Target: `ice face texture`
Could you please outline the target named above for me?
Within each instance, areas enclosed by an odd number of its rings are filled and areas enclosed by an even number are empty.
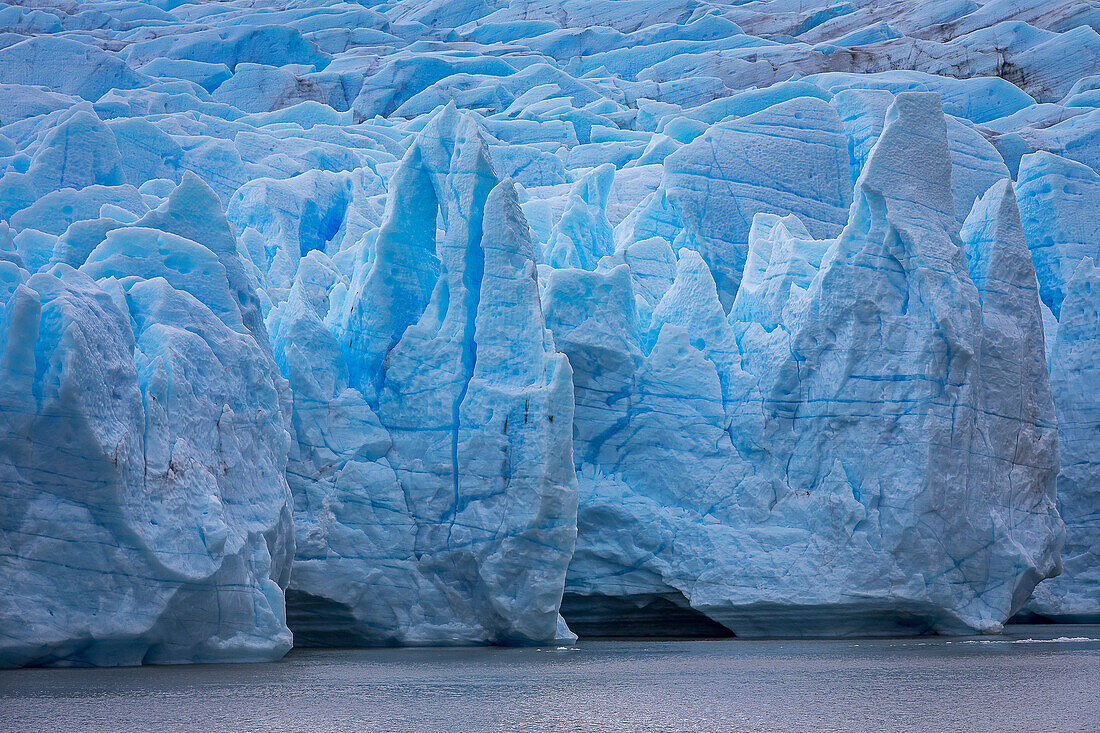
[[[1022,157],[1016,191],[1020,198],[1023,223],[1036,265],[1047,320],[1046,335],[1051,384],[1058,419],[1061,466],[1058,478],[1059,507],[1066,524],[1067,536],[1062,575],[1039,586],[1024,612],[1047,619],[1075,622],[1095,622],[1100,619],[1100,581],[1097,548],[1100,541],[1097,508],[1100,497],[1100,381],[1100,335],[1098,331],[1100,300],[1096,262],[1100,261],[1100,178],[1094,170],[1050,153],[1036,153]]]
[[[534,247],[512,182],[496,178],[482,135],[473,120],[450,107],[441,110],[417,136],[394,174],[382,226],[370,259],[357,260],[350,288],[338,307],[310,303],[308,292],[339,277],[318,253],[303,261],[288,300],[272,311],[273,334],[295,392],[295,422],[299,448],[288,471],[295,496],[298,554],[292,581],[295,621],[302,641],[317,643],[515,643],[543,641],[558,636],[558,605],[576,534],[577,487],[572,462],[572,387],[570,366],[545,327],[539,297]],[[436,241],[437,216],[442,221],[442,237]]]
[[[15,4],[0,12],[0,665],[99,664],[277,659],[292,645],[540,643],[620,630],[822,636],[997,630],[1017,610],[1062,621],[1100,619],[1098,269],[1100,261],[1100,15],[1080,0],[890,2],[648,0],[146,3],[128,1]]]
[[[1100,338],[1097,333],[1097,324],[1100,320],[1100,271],[1085,257],[1067,285],[1060,318],[1053,336],[1051,355],[1051,381],[1058,415],[1061,470],[1058,477],[1059,507],[1066,524],[1067,541],[1063,556],[1063,575],[1039,586],[1025,611],[1058,621],[1097,623],[1100,618],[1100,585],[1096,512],[1100,482],[1100,454],[1097,450],[1097,426],[1100,422],[1100,402],[1095,387],[1100,378],[1097,371],[1100,360]]]
[[[965,249],[956,232],[946,126],[935,94],[899,94],[859,179],[848,223],[835,241],[815,242],[798,219],[757,214],[749,239],[748,265],[728,319],[724,316],[710,272],[698,255],[682,249],[674,281],[656,305],[645,336],[599,333],[570,318],[550,323],[563,348],[593,351],[593,341],[618,352],[613,373],[606,358],[589,371],[576,364],[579,475],[582,487],[581,528],[567,591],[581,595],[679,598],[740,635],[825,635],[995,628],[1023,603],[1035,583],[1057,569],[1060,522],[1053,507],[1056,443],[1035,278],[1008,181],[993,187],[967,220]],[[625,526],[629,545],[601,528],[608,524]],[[600,395],[622,394],[611,417]],[[606,277],[630,288],[625,266]],[[550,287],[549,297],[567,299],[566,291]],[[899,508],[921,522],[897,519]],[[952,485],[965,480],[965,494]]]
[[[0,426],[4,547],[0,616],[4,621],[0,660],[6,664],[136,664],[146,662],[261,660],[280,657],[291,646],[283,600],[293,549],[289,491],[284,475],[289,441],[280,404],[286,390],[271,355],[262,321],[255,320],[254,292],[232,288],[239,265],[234,251],[209,248],[236,243],[212,190],[191,174],[162,206],[131,226],[111,228],[78,271],[68,264],[45,265],[33,276],[10,260],[4,263],[6,294],[0,373],[4,387]]]

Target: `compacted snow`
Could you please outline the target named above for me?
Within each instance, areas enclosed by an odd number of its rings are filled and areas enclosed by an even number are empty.
[[[32,0],[0,9],[0,665],[276,660],[292,645],[536,643],[575,638],[559,609],[575,609],[587,628],[612,632],[658,607],[747,637],[996,632],[1016,612],[1065,621],[1100,621],[1100,5],[1092,0],[477,0],[157,2]]]

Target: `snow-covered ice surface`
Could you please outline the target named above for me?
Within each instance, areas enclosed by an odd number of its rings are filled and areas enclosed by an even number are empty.
[[[464,0],[179,2],[32,0],[0,7],[0,664],[98,664],[273,659],[300,645],[525,643],[572,639],[561,601],[592,629],[615,630],[635,608],[678,607],[742,636],[994,632],[1036,592],[1025,611],[1061,620],[1100,620],[1100,7],[1092,0]]]

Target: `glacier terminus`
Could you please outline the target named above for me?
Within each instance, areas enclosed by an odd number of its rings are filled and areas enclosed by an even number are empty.
[[[329,0],[12,0],[0,4],[0,667],[275,661],[294,646],[523,645],[566,643],[587,635],[719,633],[748,638],[998,634],[1010,619],[1100,623],[1100,5],[1091,0]]]

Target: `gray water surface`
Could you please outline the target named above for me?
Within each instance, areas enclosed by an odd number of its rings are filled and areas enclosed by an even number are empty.
[[[1001,637],[826,641],[586,641],[570,647],[296,651],[275,664],[0,671],[0,729],[20,731],[417,731],[917,731],[1059,731],[1088,733],[1100,731],[1100,626],[1013,627]]]

